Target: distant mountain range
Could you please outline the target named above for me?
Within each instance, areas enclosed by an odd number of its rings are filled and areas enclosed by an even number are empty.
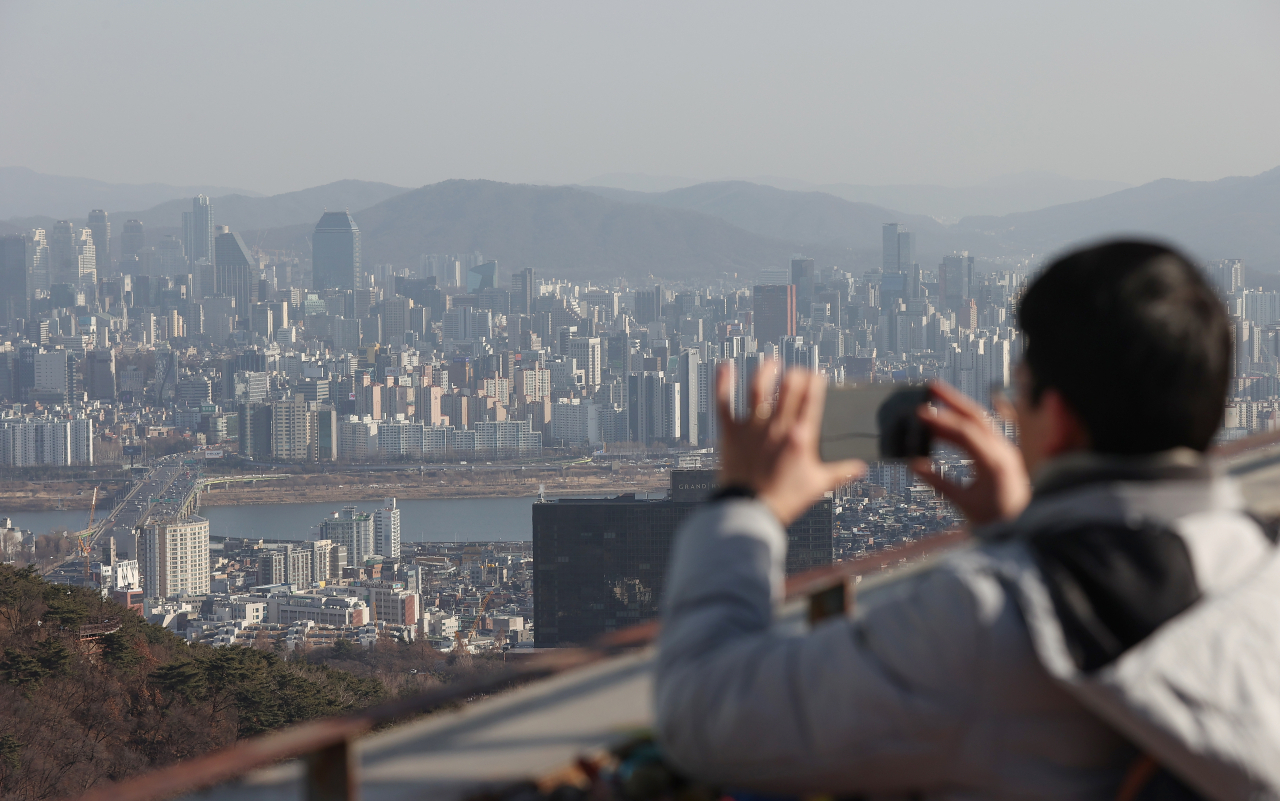
[[[1098,197],[1130,187],[1122,182],[1073,179],[1047,172],[1027,172],[999,177],[973,186],[953,187],[937,185],[863,185],[844,183],[819,184],[776,176],[749,177],[731,183],[747,182],[792,191],[821,192],[850,201],[897,210],[901,213],[932,217],[942,222],[953,223],[966,216],[997,215],[1036,210],[1056,205]],[[702,182],[671,176],[653,176],[631,173],[611,173],[583,182],[584,186],[654,193],[692,187]]]
[[[622,275],[634,282],[655,278],[712,280],[729,273],[753,281],[760,269],[787,263],[802,244],[758,235],[702,212],[613,200],[579,188],[505,184],[496,182],[452,180],[412,190],[353,214],[361,230],[364,264],[416,265],[422,254],[478,251],[499,261],[501,273],[531,267],[547,275],[603,281]],[[313,224],[245,232],[245,241],[268,249],[305,248]],[[836,246],[803,247],[805,254],[833,263],[849,261],[850,253]]]
[[[19,217],[47,217],[57,219],[85,219],[92,209],[104,209],[109,212],[124,209],[146,208],[179,197],[193,197],[198,194],[213,196],[235,194],[260,198],[259,193],[248,190],[214,186],[176,186],[164,184],[116,184],[83,178],[42,174],[24,167],[0,167],[0,219]]]
[[[1130,234],[1154,237],[1176,243],[1200,259],[1242,258],[1252,268],[1273,272],[1280,269],[1280,167],[1253,177],[1232,177],[1210,182],[1164,179],[1090,200],[1056,206],[1031,212],[994,217],[967,217],[950,230],[952,241],[977,253],[989,253],[992,242],[1005,253],[1051,252],[1083,240]]]
[[[930,217],[811,190],[790,190],[742,181],[708,183],[661,192],[641,192],[603,187],[557,187],[454,180],[410,190],[378,182],[344,181],[270,197],[214,196],[215,220],[240,232],[250,246],[309,254],[311,232],[324,209],[350,209],[361,228],[364,264],[416,265],[423,253],[479,251],[499,260],[502,273],[530,266],[548,275],[606,281],[622,275],[634,282],[656,278],[710,280],[728,273],[753,281],[761,268],[783,266],[797,253],[860,271],[879,263],[882,223],[902,222],[917,233],[917,259],[927,267],[952,250],[966,250],[982,258],[1036,258],[1082,241],[1123,234],[1150,236],[1178,243],[1199,259],[1242,258],[1254,271],[1280,272],[1280,168],[1260,175],[1209,182],[1163,180],[1085,200],[1002,216],[970,216],[947,226]],[[149,237],[180,233],[181,212],[191,208],[188,196],[138,211],[112,214],[116,226],[131,217],[145,221]],[[0,223],[0,234],[51,223],[52,217],[15,219]]]
[[[406,192],[406,188],[383,183],[352,180],[342,180],[320,186],[267,197],[252,197],[236,194],[211,198],[216,224],[230,226],[233,231],[278,227],[310,223],[313,227],[325,210],[360,210]],[[115,216],[120,220],[139,219],[149,228],[181,227],[181,213],[192,210],[191,196],[168,201],[143,211],[122,212]]]
[[[882,225],[888,221],[909,225],[922,243],[927,242],[936,250],[946,233],[946,227],[929,217],[906,214],[866,203],[852,202],[826,193],[813,191],[789,191],[741,181],[702,184],[660,193],[644,193],[598,187],[583,187],[589,191],[611,199],[710,214],[754,234],[807,247],[815,246],[878,252],[882,246]]]

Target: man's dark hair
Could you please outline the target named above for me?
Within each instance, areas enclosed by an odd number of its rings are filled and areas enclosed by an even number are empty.
[[[1199,271],[1183,255],[1166,246],[1142,241],[1116,241],[1074,252],[1052,263],[1029,287],[1018,307],[1018,324],[1026,336],[1025,361],[1032,378],[1031,397],[1036,403],[1047,388],[1056,389],[1080,419],[1096,452],[1118,454],[1152,453],[1180,446],[1206,450],[1221,421],[1232,368],[1232,333],[1225,308]]]

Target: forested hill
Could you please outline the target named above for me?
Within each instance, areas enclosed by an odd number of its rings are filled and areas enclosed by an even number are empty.
[[[386,645],[367,652],[330,648],[289,656],[253,648],[192,645],[163,628],[145,623],[137,614],[86,590],[45,583],[34,571],[0,566],[0,799],[59,798],[160,765],[206,753],[241,738],[311,718],[343,713],[370,705],[393,693],[426,689],[405,683],[408,664],[430,668],[412,677],[418,684],[452,680],[457,674],[483,668],[473,664],[450,664],[427,644]],[[106,621],[120,621],[119,630],[98,640],[99,648],[84,648],[79,627]]]

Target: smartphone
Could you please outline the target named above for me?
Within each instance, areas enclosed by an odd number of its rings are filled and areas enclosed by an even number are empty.
[[[828,462],[854,458],[869,462],[874,461],[904,460],[929,455],[932,444],[931,432],[917,416],[917,409],[928,402],[929,395],[926,387],[901,384],[872,384],[858,387],[833,387],[827,392],[819,443],[820,458]]]

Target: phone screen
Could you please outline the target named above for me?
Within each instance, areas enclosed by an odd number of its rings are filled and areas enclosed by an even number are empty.
[[[928,429],[916,416],[916,410],[928,400],[928,390],[923,387],[900,384],[874,384],[858,387],[833,387],[827,392],[819,443],[820,457],[825,461],[860,459],[868,462],[911,458],[930,454],[931,440]]]

